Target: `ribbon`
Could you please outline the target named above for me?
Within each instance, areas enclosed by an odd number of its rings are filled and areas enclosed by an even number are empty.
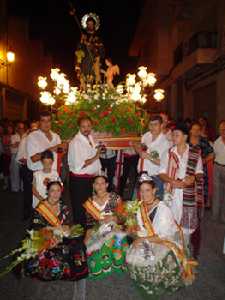
[[[56,215],[55,217],[55,214],[48,208],[44,202],[40,202],[40,204],[35,208],[48,222],[50,224],[55,227],[60,226],[62,223]]]
[[[95,220],[99,221],[101,218],[101,213],[94,205],[90,199],[88,199],[83,205],[83,206],[86,210]]]

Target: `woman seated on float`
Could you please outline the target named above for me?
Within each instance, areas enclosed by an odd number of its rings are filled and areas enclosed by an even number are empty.
[[[126,233],[121,230],[120,226],[117,225],[118,221],[115,212],[117,208],[121,203],[121,199],[116,193],[107,191],[108,185],[108,179],[104,176],[95,176],[93,184],[93,196],[87,200],[84,204],[87,214],[87,231],[85,239],[85,243],[87,247],[87,251],[89,272],[89,277],[93,279],[102,278],[114,272],[120,273],[124,270],[125,254],[128,247],[126,237]]]
[[[129,274],[143,294],[153,298],[166,292],[170,292],[174,291],[184,284],[193,282],[192,264],[196,263],[187,260],[184,252],[183,237],[182,232],[175,222],[170,210],[163,201],[159,201],[155,195],[156,190],[154,181],[145,173],[140,176],[139,182],[140,206],[136,214],[137,222],[137,228],[135,234],[136,238],[127,252],[126,259]]]
[[[57,231],[63,233],[63,242],[58,242],[55,236],[52,240],[52,245],[35,257],[27,261],[24,265],[24,271],[25,275],[37,278],[43,280],[54,280],[58,279],[69,280],[79,280],[87,277],[88,273],[87,263],[85,249],[82,236],[75,238],[67,238],[70,234],[70,219],[69,211],[63,203],[61,199],[62,191],[62,183],[59,181],[52,181],[47,184],[47,198],[43,201],[41,201],[35,209],[31,227],[34,230],[45,230],[48,235]]]

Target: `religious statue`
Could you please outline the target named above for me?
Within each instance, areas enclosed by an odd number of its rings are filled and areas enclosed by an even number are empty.
[[[104,46],[100,38],[97,33],[100,25],[100,21],[98,16],[93,13],[89,13],[82,17],[81,23],[83,31],[81,37],[78,47],[75,53],[76,57],[76,65],[75,69],[81,84],[81,89],[85,90],[87,84],[97,84],[101,83],[100,67],[102,62],[104,58]]]
[[[106,84],[107,82],[108,87],[113,88],[114,88],[113,81],[113,80],[115,76],[120,74],[120,70],[118,65],[113,65],[112,60],[110,58],[106,58],[105,61],[106,66],[108,67],[106,71],[103,71],[104,74],[106,79]]]

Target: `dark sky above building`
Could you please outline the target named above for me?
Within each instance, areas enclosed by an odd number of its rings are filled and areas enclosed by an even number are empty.
[[[74,53],[77,44],[79,40],[80,33],[79,29],[72,16],[69,15],[69,0],[41,0],[37,1],[15,0],[8,0],[10,14],[20,16],[27,17],[30,24],[30,36],[33,38],[39,38],[44,41],[47,51],[53,55],[55,65],[58,66],[72,78],[73,77]],[[138,18],[142,7],[145,0],[134,1],[128,0],[70,0],[74,6],[79,20],[85,13],[92,12],[96,12],[99,16],[101,20],[100,35],[102,36],[106,50],[106,55],[111,57],[114,63],[119,64],[123,74],[135,67],[135,59],[128,57],[128,51],[137,23]]]

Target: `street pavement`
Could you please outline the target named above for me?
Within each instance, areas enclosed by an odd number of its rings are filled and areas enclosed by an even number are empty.
[[[225,257],[222,253],[223,246],[223,242],[225,235],[225,225],[223,224],[212,222],[210,212],[207,210],[202,226],[203,234],[203,238],[197,278],[193,285],[182,289],[171,295],[166,295],[160,298],[160,300],[225,300]],[[79,292],[74,294],[74,283],[61,281],[51,282],[43,282],[27,278],[20,279],[11,273],[0,279],[0,300],[82,300]],[[26,226],[22,221],[22,195],[13,193],[0,191],[0,256],[4,255],[16,247],[25,234]],[[121,275],[120,277],[116,276],[112,276],[100,281],[86,281],[86,300],[141,300],[140,296],[134,287],[132,282],[127,275]]]

